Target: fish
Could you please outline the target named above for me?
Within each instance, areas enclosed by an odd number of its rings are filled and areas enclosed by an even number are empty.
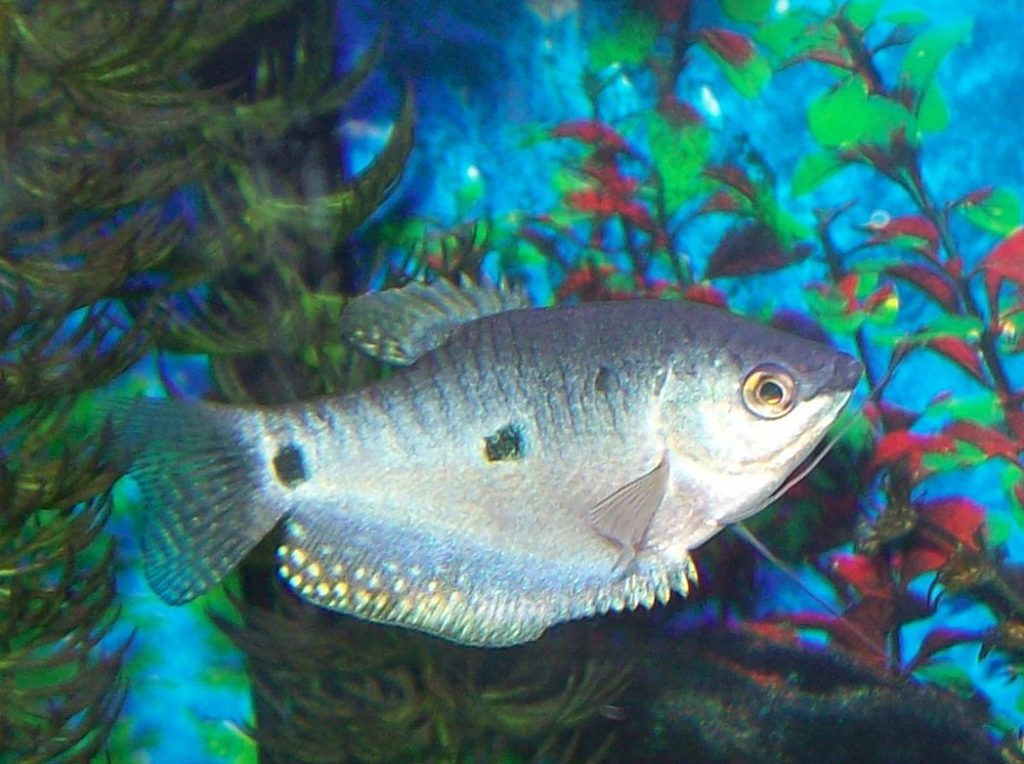
[[[698,578],[691,552],[715,534],[761,510],[825,435],[850,398],[863,370],[857,359],[831,346],[773,329],[714,306],[679,300],[612,301],[543,308],[530,306],[525,294],[512,288],[440,280],[354,297],[342,315],[342,330],[349,343],[395,368],[380,381],[336,396],[266,407],[138,397],[112,416],[112,456],[139,486],[142,506],[141,545],[145,574],[153,590],[168,603],[184,603],[212,589],[259,543],[277,528],[277,572],[296,595],[316,605],[367,620],[411,628],[466,645],[497,647],[527,643],[560,622],[667,602],[674,591],[685,597]]]

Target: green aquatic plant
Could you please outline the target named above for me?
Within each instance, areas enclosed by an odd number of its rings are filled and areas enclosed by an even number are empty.
[[[86,394],[112,381],[147,352],[188,349],[236,356],[283,346],[320,371],[341,360],[321,334],[342,303],[337,294],[305,288],[298,274],[303,255],[336,247],[380,203],[400,173],[411,144],[412,110],[408,96],[391,139],[367,171],[347,181],[330,169],[285,183],[269,169],[268,158],[315,120],[330,120],[372,70],[378,48],[369,49],[346,77],[335,77],[331,3],[245,2],[206,3],[157,0],[127,5],[73,0],[33,3],[0,1],[0,164],[5,182],[0,190],[0,761],[85,762],[104,755],[129,682],[123,669],[130,640],[111,636],[117,616],[112,542],[103,534],[114,473],[103,463],[103,435],[84,421],[95,416]],[[271,329],[264,310],[250,313],[245,327],[221,333],[255,296],[226,287],[263,270],[277,273],[287,330]],[[240,43],[256,57],[242,84],[219,80],[218,65],[227,51]],[[248,44],[249,36],[274,26],[291,28],[291,40],[280,49]]]
[[[252,732],[267,762],[359,762],[364,763],[508,761],[598,762],[613,740],[601,727],[603,709],[621,690],[628,668],[610,659],[581,660],[579,634],[571,632],[524,647],[498,651],[465,648],[412,632],[358,621],[313,608],[275,586],[275,609],[241,604],[242,624],[218,618],[218,623],[247,656],[254,685],[258,723]]]
[[[5,418],[0,443],[5,458],[0,466],[0,721],[0,761],[37,762],[87,761],[101,752],[125,697],[125,681],[120,671],[129,641],[122,639],[106,650],[97,646],[110,635],[116,616],[112,544],[102,536],[102,526],[109,512],[111,475],[101,468],[97,442],[83,449],[57,444],[75,430],[68,425],[70,406],[64,404],[48,407],[25,407]]]

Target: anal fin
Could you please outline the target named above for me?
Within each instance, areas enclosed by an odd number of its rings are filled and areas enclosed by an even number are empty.
[[[373,503],[351,501],[316,508],[302,507],[285,522],[283,540],[277,551],[279,574],[298,595],[322,607],[372,621],[415,629],[462,644],[492,647],[515,645],[536,639],[547,627],[569,616],[530,588],[528,566],[512,564],[505,553],[472,544],[471,540],[404,525]]]

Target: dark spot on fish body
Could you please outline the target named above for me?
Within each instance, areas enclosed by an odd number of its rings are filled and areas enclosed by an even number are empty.
[[[524,442],[522,428],[515,424],[509,424],[500,428],[493,433],[484,437],[484,450],[487,461],[491,462],[519,460],[522,456],[524,449]]]
[[[601,366],[598,371],[595,377],[594,386],[596,391],[607,396],[611,394],[621,387],[621,384],[618,372],[613,368],[606,366]]]
[[[295,444],[290,443],[280,448],[272,461],[277,480],[282,484],[290,488],[306,480],[307,475],[302,452]]]

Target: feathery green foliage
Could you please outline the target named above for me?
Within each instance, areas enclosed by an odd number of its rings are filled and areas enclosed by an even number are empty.
[[[402,170],[412,142],[413,110],[408,96],[390,140],[375,162],[352,182],[343,182],[338,163],[308,162],[287,178],[273,165],[314,122],[330,122],[372,69],[378,48],[371,48],[347,76],[336,78],[331,2],[151,0],[131,4],[62,0],[37,4],[0,0],[0,285],[0,761],[41,762],[88,761],[101,754],[126,694],[121,668],[128,641],[107,641],[116,618],[112,543],[100,537],[114,475],[101,463],[102,436],[86,433],[72,415],[85,392],[111,381],[151,349],[199,351],[233,357],[271,350],[298,356],[312,369],[340,368],[346,363],[326,333],[344,301],[336,292],[304,280],[301,268],[311,257],[324,262],[382,201]],[[220,74],[226,51],[240,45],[253,53],[250,71]],[[260,43],[259,31],[270,28],[290,29],[286,44],[276,48]]]
[[[315,609],[279,590],[276,611],[242,605],[246,623],[240,626],[219,619],[218,623],[247,655],[257,692],[259,725],[254,733],[267,762],[349,762],[361,764],[494,761],[601,762],[613,739],[601,728],[601,709],[621,692],[629,667],[607,660],[580,660],[580,633],[561,633],[524,647],[499,651],[465,648],[416,633],[339,617]]]

